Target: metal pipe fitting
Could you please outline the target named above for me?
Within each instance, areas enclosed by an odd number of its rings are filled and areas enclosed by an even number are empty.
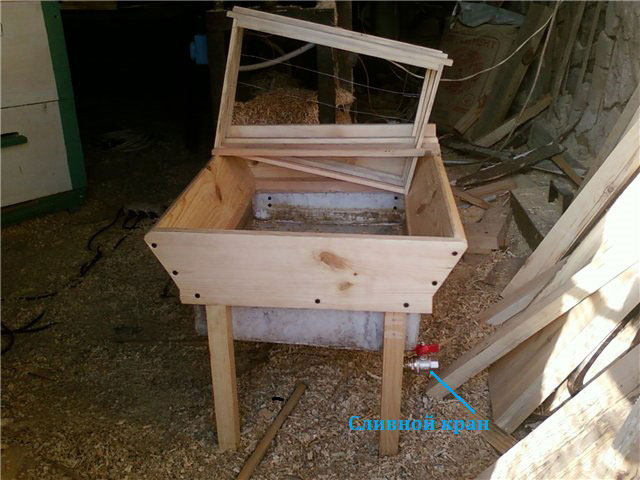
[[[439,361],[426,357],[418,357],[413,359],[405,364],[405,368],[408,368],[417,373],[427,372],[433,369],[439,369]]]

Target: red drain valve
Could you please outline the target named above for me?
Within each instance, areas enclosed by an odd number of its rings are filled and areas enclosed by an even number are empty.
[[[416,345],[414,349],[415,354],[420,357],[420,356],[424,356],[430,353],[437,353],[440,351],[440,347],[438,343],[429,344],[425,344],[421,343]]]

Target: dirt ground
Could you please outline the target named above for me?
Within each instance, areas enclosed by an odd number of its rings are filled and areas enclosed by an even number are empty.
[[[41,332],[16,335],[15,344],[2,358],[2,478],[165,479],[233,478],[283,403],[274,397],[288,397],[299,380],[309,387],[257,470],[254,478],[317,479],[472,478],[499,457],[477,432],[403,432],[398,457],[378,458],[376,432],[349,431],[348,420],[351,415],[374,419],[378,417],[382,367],[379,353],[294,346],[236,342],[239,405],[241,410],[242,445],[236,453],[219,452],[214,427],[207,342],[194,332],[192,308],[179,303],[175,286],[142,240],[154,221],[144,220],[131,230],[122,229],[121,221],[94,239],[92,247],[101,246],[102,258],[82,277],[81,267],[95,256],[86,246],[91,235],[111,222],[119,207],[137,202],[166,205],[181,191],[206,160],[205,154],[188,154],[177,139],[158,137],[146,149],[133,152],[104,150],[95,138],[84,139],[90,183],[87,203],[74,213],[62,212],[2,229],[2,319],[14,329],[45,312],[38,325],[54,324]],[[490,331],[490,327],[473,322],[476,314],[497,300],[501,282],[484,282],[485,275],[498,263],[528,252],[520,244],[505,252],[465,256],[435,297],[434,314],[423,317],[420,339],[441,344],[440,364],[448,364]],[[410,419],[433,415],[436,420],[463,418],[463,407],[452,398],[437,402],[425,397],[426,376],[405,372],[403,387],[403,415]],[[457,390],[477,410],[489,413],[486,374],[480,374]],[[518,240],[512,225],[511,239]]]

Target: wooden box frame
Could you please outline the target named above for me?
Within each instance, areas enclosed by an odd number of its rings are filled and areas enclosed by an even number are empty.
[[[144,239],[178,286],[182,303],[191,304],[216,304],[253,307],[312,308],[364,311],[432,313],[432,297],[466,249],[467,243],[440,156],[419,158],[413,185],[405,200],[408,236],[251,231],[240,229],[250,212],[257,181],[245,160],[220,156],[213,159],[198,175]],[[303,187],[288,181],[283,191],[301,191]]]
[[[434,126],[427,123],[444,66],[453,64],[446,54],[436,50],[328,26],[235,6],[228,14],[233,21],[213,154],[235,156],[371,186],[400,193],[408,193],[418,157],[428,153],[438,153]],[[231,125],[241,54],[244,29],[252,30],[403,63],[427,69],[425,75],[414,123],[400,124],[311,125]],[[381,157],[400,164],[397,172],[377,172],[374,167]]]

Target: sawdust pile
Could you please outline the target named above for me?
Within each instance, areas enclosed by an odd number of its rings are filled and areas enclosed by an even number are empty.
[[[276,87],[272,91],[261,93],[249,101],[243,102],[235,102],[233,117],[233,124],[242,125],[306,124],[319,124],[318,96],[315,91],[301,88],[286,86],[288,87]],[[336,91],[336,123],[341,124],[352,123],[348,112],[349,106],[354,102],[354,95],[339,87]]]

